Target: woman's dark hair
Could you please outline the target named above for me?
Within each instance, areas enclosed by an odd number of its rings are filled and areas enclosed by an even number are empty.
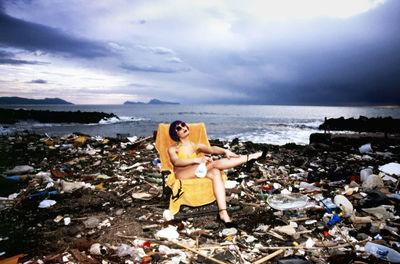
[[[169,130],[169,134],[172,140],[173,139],[174,141],[178,141],[179,139],[178,134],[177,136],[176,126],[182,123],[183,123],[183,121],[177,120],[173,122],[170,125]]]

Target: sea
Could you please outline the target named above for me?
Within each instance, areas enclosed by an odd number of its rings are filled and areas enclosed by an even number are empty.
[[[39,134],[47,134],[51,136],[65,136],[75,132],[79,132],[93,136],[110,137],[116,137],[118,133],[125,136],[136,137],[151,136],[157,129],[159,123],[170,123],[175,120],[180,120],[190,123],[204,122],[206,126],[208,139],[231,140],[237,138],[241,141],[251,141],[255,143],[265,143],[279,145],[290,143],[305,145],[309,144],[309,137],[311,133],[322,132],[317,128],[323,123],[325,118],[357,118],[361,116],[370,117],[385,117],[400,118],[400,108],[370,107],[343,107],[321,106],[289,106],[267,105],[187,105],[183,104],[175,105],[164,104],[160,105],[152,104],[140,104],[136,105],[2,105],[3,108],[61,111],[91,111],[113,113],[119,117],[106,120],[102,120],[98,123],[85,124],[71,123],[40,123],[33,121],[20,122],[14,125],[0,125],[0,133],[4,135],[25,130]]]

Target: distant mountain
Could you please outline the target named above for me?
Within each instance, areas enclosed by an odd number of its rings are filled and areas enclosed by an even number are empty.
[[[33,99],[17,97],[0,97],[0,104],[65,104],[72,105],[72,103],[66,101],[59,98],[53,98],[37,99]]]
[[[181,104],[177,102],[170,102],[162,101],[157,99],[153,99],[151,100],[147,103],[141,102],[133,102],[127,101],[124,103],[125,105],[130,104]]]
[[[123,105],[136,104],[147,104],[143,102],[135,102],[127,101],[123,103],[125,104]]]

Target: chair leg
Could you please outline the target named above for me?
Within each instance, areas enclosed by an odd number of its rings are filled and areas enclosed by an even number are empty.
[[[168,177],[168,176],[171,172],[169,170],[165,170],[161,172],[162,176],[162,197],[164,198],[166,197],[165,186],[165,178]]]

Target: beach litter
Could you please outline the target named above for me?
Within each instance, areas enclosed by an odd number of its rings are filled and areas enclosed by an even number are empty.
[[[24,253],[23,263],[213,263],[304,263],[372,263],[385,260],[385,254],[392,259],[396,254],[382,247],[376,250],[376,246],[367,243],[380,244],[390,249],[398,249],[399,227],[399,177],[400,144],[375,142],[368,146],[350,141],[311,144],[306,146],[289,145],[279,146],[247,142],[210,140],[212,145],[229,147],[233,152],[245,155],[263,147],[269,149],[268,160],[256,162],[249,172],[245,166],[227,170],[226,190],[229,214],[238,225],[234,228],[226,228],[216,220],[218,209],[216,203],[194,208],[185,206],[174,216],[170,216],[168,189],[162,187],[164,174],[160,172],[160,164],[153,137],[138,138],[122,135],[118,138],[93,137],[79,133],[58,137],[22,133],[12,136],[2,135],[1,153],[7,153],[0,161],[1,186],[0,193],[0,222],[2,226],[0,237],[1,258],[5,259]]]

